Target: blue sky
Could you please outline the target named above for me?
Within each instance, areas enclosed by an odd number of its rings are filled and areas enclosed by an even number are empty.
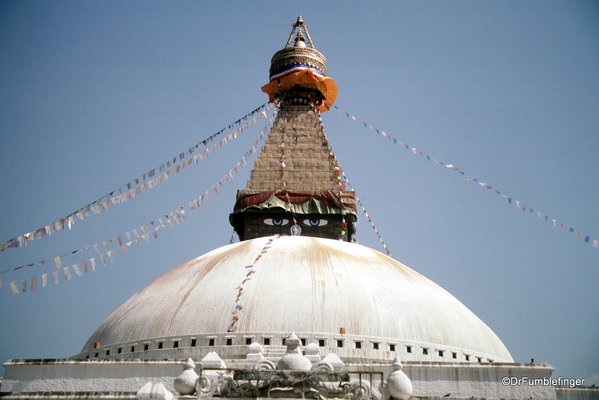
[[[556,368],[554,376],[587,378],[599,383],[599,267],[599,249],[591,244],[599,235],[599,134],[599,5],[595,2],[510,1],[494,2],[306,2],[301,5],[285,2],[58,2],[4,1],[0,5],[0,164],[4,172],[0,188],[0,242],[48,225],[137,178],[217,132],[267,101],[260,87],[267,82],[271,56],[285,44],[297,15],[301,13],[317,49],[327,57],[328,71],[340,89],[336,105],[344,111],[323,113],[324,128],[340,163],[394,258],[438,283],[465,304],[498,334],[517,362],[547,363]],[[91,333],[117,307],[152,280],[176,266],[229,242],[233,230],[227,222],[237,190],[245,187],[255,155],[247,166],[196,212],[178,226],[158,230],[158,238],[116,254],[114,263],[61,283],[14,295],[8,284],[55,271],[53,262],[0,274],[0,360],[24,358],[63,358],[78,353]],[[262,120],[237,139],[167,181],[129,201],[75,223],[72,229],[0,254],[1,271],[45,260],[125,234],[190,202],[220,180],[253,144],[266,121]],[[363,214],[358,229],[359,243],[384,251]],[[409,146],[409,151],[345,116],[346,112]],[[66,267],[93,256],[89,250],[63,258]],[[464,172],[470,178],[421,156],[418,151]],[[495,190],[512,197],[512,205]],[[493,187],[490,191],[472,179]]]

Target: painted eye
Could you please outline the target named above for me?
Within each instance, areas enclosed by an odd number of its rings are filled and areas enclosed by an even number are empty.
[[[274,226],[285,226],[289,224],[291,220],[284,218],[266,218],[261,221],[261,222],[267,225]]]
[[[314,218],[307,218],[302,221],[302,225],[313,227],[320,227],[328,225],[332,223],[332,222],[326,219]]]

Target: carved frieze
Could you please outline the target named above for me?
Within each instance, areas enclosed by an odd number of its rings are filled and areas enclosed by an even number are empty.
[[[301,48],[293,47],[291,48],[283,49],[274,54],[271,61],[270,74],[270,78],[278,71],[283,68],[290,65],[306,65],[323,72],[327,76],[326,59],[321,53],[314,49],[310,48]]]

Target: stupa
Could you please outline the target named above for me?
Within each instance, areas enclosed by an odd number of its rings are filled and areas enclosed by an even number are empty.
[[[149,398],[275,397],[369,399],[409,398],[490,399],[568,398],[570,392],[547,385],[506,385],[502,379],[551,379],[551,366],[516,363],[497,335],[456,298],[428,279],[386,255],[353,242],[356,208],[355,195],[344,187],[339,167],[318,121],[319,114],[331,108],[337,95],[337,85],[327,74],[326,58],[316,49],[300,15],[284,48],[273,55],[268,82],[262,89],[280,110],[244,190],[239,190],[229,219],[240,238],[240,242],[223,246],[171,270],[134,295],[100,325],[78,354],[64,360],[8,360],[0,394],[8,399],[32,396],[36,398]],[[194,388],[189,381],[195,365],[202,366]]]

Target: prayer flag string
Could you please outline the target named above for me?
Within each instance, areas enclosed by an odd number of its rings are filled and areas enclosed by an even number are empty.
[[[77,219],[83,220],[90,215],[99,213],[107,210],[109,206],[117,205],[130,199],[148,189],[152,188],[168,179],[170,174],[175,174],[204,158],[212,152],[220,148],[229,141],[234,139],[249,126],[266,116],[266,112],[274,108],[273,104],[265,103],[248,114],[183,152],[162,164],[114,191],[94,201],[65,217],[46,226],[13,238],[0,243],[0,253],[9,248],[25,247],[30,240],[39,240],[61,230],[70,230]],[[202,144],[206,146],[227,129],[231,129],[236,125],[241,125],[234,132],[192,158],[176,166],[175,164],[191,154]],[[248,121],[248,117],[254,116],[257,112],[259,114]],[[242,121],[247,121],[243,126]],[[115,195],[118,190],[119,195]]]
[[[261,251],[254,260],[251,264],[244,267],[246,272],[245,277],[241,283],[236,287],[237,292],[235,301],[235,305],[232,314],[232,321],[228,329],[228,332],[236,332],[238,328],[237,324],[239,320],[239,313],[244,309],[240,303],[241,298],[244,293],[244,288],[247,282],[251,280],[253,275],[257,272],[256,265],[263,255],[265,255],[271,247],[274,240],[282,236],[277,234],[270,238],[269,238],[267,242],[263,247]]]
[[[282,184],[282,189],[286,199],[293,221],[293,225],[297,224],[297,219],[290,201],[289,195],[286,189],[287,187],[286,178],[285,145],[287,118],[287,112],[286,112],[281,130],[281,142],[279,146],[281,152],[281,156],[279,160],[280,164],[280,168]]]
[[[356,200],[363,212],[366,217],[370,223],[375,233],[382,245],[386,252],[388,256],[392,258],[392,256],[387,246],[383,240],[378,230],[371,219],[365,208],[357,195],[358,194],[355,194]],[[350,187],[351,191],[355,193],[355,191],[351,184],[344,173],[342,172],[344,178],[346,183]]]
[[[114,263],[114,255],[119,249],[125,254],[130,253],[127,249],[134,241],[139,248],[141,238],[150,244],[150,234],[157,240],[157,230],[168,225],[174,229],[173,221],[178,225],[185,220],[186,207],[191,214],[228,182],[233,179],[233,172],[237,173],[246,165],[249,158],[257,149],[259,142],[263,140],[277,113],[276,109],[252,146],[237,163],[234,167],[229,170],[220,180],[201,195],[187,204],[178,208],[174,211],[166,214],[160,218],[133,230],[96,244],[71,252],[72,254],[92,248],[96,251],[97,258],[93,257],[80,262],[84,272],[80,268],[78,263],[71,266],[63,266],[62,261],[69,253],[52,258],[56,266],[56,271],[52,272],[55,284],[60,284],[59,273],[62,269],[66,280],[72,279],[71,267],[76,275],[80,276],[91,271],[96,271],[96,266],[107,264],[106,256],[110,263]],[[37,291],[37,276],[31,278],[31,291]],[[13,294],[19,293],[17,282],[9,282]],[[42,288],[47,285],[48,273],[42,275]],[[22,293],[27,291],[27,279],[21,281]],[[20,267],[9,270],[1,271],[2,274],[24,268]],[[115,248],[109,250],[109,243],[118,243]],[[43,265],[50,260],[45,260],[36,264]],[[0,289],[3,283],[0,279]],[[32,267],[35,263],[27,266]],[[105,253],[101,249],[101,245]]]
[[[534,209],[515,200],[511,197],[493,188],[493,186],[478,179],[471,178],[464,172],[452,164],[443,163],[415,148],[405,143],[394,138],[385,132],[377,128],[346,112],[345,113],[347,118],[359,122],[372,131],[377,133],[403,148],[411,152],[415,155],[426,157],[428,161],[433,161],[437,164],[457,172],[464,176],[465,180],[475,182],[483,188],[491,190],[505,198],[509,204],[515,204],[517,208],[527,212],[532,215],[536,215],[540,218],[546,221],[552,221],[554,226],[569,230],[572,233],[576,232],[576,239],[580,239],[584,236],[585,243],[591,243],[592,238],[592,247],[599,247],[599,240],[595,239],[578,231],[573,228],[569,228],[563,223],[558,223],[558,221],[538,211],[534,213]],[[342,114],[343,110],[333,104],[334,108],[338,110],[338,115]]]
[[[321,115],[314,103],[310,102],[316,115],[319,125],[319,131],[323,134],[324,143],[327,147],[331,159],[333,163],[334,168],[339,190],[338,199],[341,205],[342,217],[342,228],[339,240],[344,241],[348,231],[346,218],[347,212],[346,212],[342,196],[342,192],[345,188],[342,178],[342,172],[339,161],[328,142],[324,128]],[[352,222],[352,228],[350,231],[350,237],[352,242],[356,242],[355,233],[355,226]]]

